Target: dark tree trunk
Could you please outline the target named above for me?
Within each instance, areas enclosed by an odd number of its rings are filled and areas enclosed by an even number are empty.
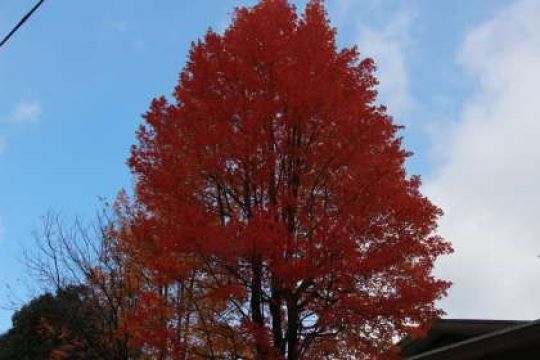
[[[255,255],[252,264],[252,272],[251,295],[251,301],[250,303],[252,320],[255,325],[261,329],[264,328],[264,319],[262,311],[262,264],[260,258]],[[256,343],[256,359],[261,359],[261,360],[266,358],[266,350],[262,344],[258,340]]]
[[[299,314],[297,301],[296,297],[292,294],[288,294],[287,299],[287,318],[288,316],[286,343],[287,341],[287,360],[299,360],[299,339],[298,332],[300,323],[299,322]]]
[[[272,327],[273,341],[274,347],[284,358],[285,354],[285,342],[283,337],[282,322],[282,315],[281,311],[282,301],[282,296],[276,286],[275,279],[272,283],[272,291],[271,298],[269,306],[272,319]]]

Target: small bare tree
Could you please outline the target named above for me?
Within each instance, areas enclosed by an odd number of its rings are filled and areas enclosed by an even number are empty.
[[[101,317],[99,326],[101,335],[98,343],[94,344],[96,350],[103,354],[104,358],[121,360],[136,358],[141,352],[131,346],[128,332],[123,330],[122,313],[129,310],[136,293],[132,287],[133,277],[128,274],[125,258],[115,251],[114,240],[110,235],[114,220],[105,210],[96,215],[95,221],[88,223],[76,218],[68,226],[58,213],[50,212],[44,216],[40,230],[34,233],[34,247],[23,255],[31,275],[40,281],[46,291],[55,291],[71,286],[85,286],[91,302],[97,306]],[[88,334],[87,339],[96,339]]]

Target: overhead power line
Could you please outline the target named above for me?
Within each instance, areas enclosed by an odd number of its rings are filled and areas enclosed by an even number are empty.
[[[4,37],[0,43],[0,47],[2,47],[17,31],[32,15],[42,4],[45,0],[40,0],[28,11],[8,34]]]

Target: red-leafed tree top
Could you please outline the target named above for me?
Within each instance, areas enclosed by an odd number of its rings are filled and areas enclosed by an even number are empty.
[[[433,305],[450,285],[431,276],[434,259],[451,251],[449,244],[433,233],[441,211],[419,192],[420,178],[407,176],[403,165],[409,153],[403,149],[398,128],[383,107],[377,106],[373,60],[360,58],[355,48],[337,49],[335,35],[320,1],[309,1],[301,18],[286,0],[264,0],[252,8],[237,8],[231,25],[222,35],[209,30],[203,40],[194,43],[171,104],[162,97],[153,101],[129,161],[136,180],[136,199],[123,239],[124,247],[137,254],[144,272],[156,284],[140,296],[140,312],[132,316],[131,323],[153,320],[153,326],[145,325],[144,341],[179,358],[325,359],[374,358],[388,351],[395,336],[408,334],[442,312]]]

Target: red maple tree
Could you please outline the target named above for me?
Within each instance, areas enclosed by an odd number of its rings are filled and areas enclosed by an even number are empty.
[[[337,49],[335,35],[320,1],[310,1],[301,17],[287,0],[262,0],[254,7],[236,9],[232,23],[221,35],[210,30],[202,40],[194,43],[174,94],[174,104],[162,97],[153,101],[141,127],[129,163],[136,180],[135,200],[124,226],[121,244],[126,251],[137,256],[145,278],[149,280],[138,298],[139,312],[126,317],[126,323],[138,325],[143,343],[158,350],[163,358],[348,359],[374,358],[387,353],[396,337],[417,331],[422,325],[442,313],[433,303],[443,295],[450,284],[430,275],[436,257],[451,252],[451,246],[434,232],[441,211],[419,192],[420,178],[407,176],[403,163],[410,154],[403,149],[398,127],[382,106],[377,106],[373,60],[360,58],[356,48]]]

